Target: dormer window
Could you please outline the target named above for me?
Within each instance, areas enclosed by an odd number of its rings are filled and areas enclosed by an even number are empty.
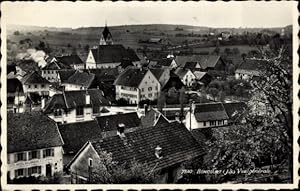
[[[88,160],[88,165],[89,167],[93,167],[93,160],[94,159],[90,158]]]
[[[162,149],[158,144],[157,147],[155,149],[155,155],[158,159],[162,159],[163,157]]]

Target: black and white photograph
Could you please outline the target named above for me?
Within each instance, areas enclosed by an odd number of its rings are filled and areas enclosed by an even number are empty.
[[[297,188],[299,179],[298,170],[299,145],[298,112],[299,107],[298,62],[299,33],[297,3],[293,1],[193,2],[173,1],[159,2],[66,2],[7,2],[1,3],[1,120],[1,175],[1,185],[4,190],[58,189],[63,188],[79,189],[144,188],[169,188],[260,189]]]

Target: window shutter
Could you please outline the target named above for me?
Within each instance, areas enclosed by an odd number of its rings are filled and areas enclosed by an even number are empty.
[[[43,150],[43,158],[47,157],[46,156],[46,150]]]
[[[51,156],[54,156],[54,149],[51,149]]]
[[[17,162],[18,161],[18,157],[17,153],[15,154],[14,155],[14,162]]]
[[[28,170],[29,169],[25,168],[23,170],[23,176],[28,176]]]
[[[23,160],[26,161],[27,159],[27,153],[25,151],[23,154]]]
[[[30,152],[32,151],[28,152],[28,160],[31,160],[32,158],[32,152]]]
[[[40,152],[42,151],[38,150],[37,153],[37,158],[40,159]]]
[[[28,168],[28,176],[31,176],[32,172],[32,168]]]

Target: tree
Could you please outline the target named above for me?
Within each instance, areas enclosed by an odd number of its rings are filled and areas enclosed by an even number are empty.
[[[90,48],[88,44],[86,45],[85,45],[84,49],[87,53],[88,52]]]
[[[99,153],[100,159],[95,162],[95,167],[91,170],[91,174],[89,183],[100,184],[110,184],[115,183],[113,184],[120,183],[127,184],[132,183],[136,184],[143,183],[153,183],[155,178],[154,168],[150,168],[147,164],[140,163],[135,160],[129,161],[124,162],[126,163],[119,163],[112,160],[112,154],[104,151]]]
[[[17,35],[15,36],[22,34],[18,31],[14,31],[14,35]]]
[[[181,121],[184,117],[184,104],[186,100],[185,97],[185,89],[183,86],[180,90],[179,100],[180,104],[180,119]]]
[[[162,112],[164,107],[166,103],[166,93],[163,91],[161,91],[158,98],[157,103],[157,107],[160,112]]]

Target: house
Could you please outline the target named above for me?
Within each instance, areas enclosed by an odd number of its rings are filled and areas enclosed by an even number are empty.
[[[181,56],[176,56],[175,60],[177,64],[179,67],[183,67],[189,62],[188,67],[192,67],[192,66],[189,65],[194,65],[193,68],[197,69],[198,70],[199,65],[198,65],[199,63],[201,67],[201,71],[217,70],[218,71],[225,71],[226,68],[226,64],[220,56],[216,55],[199,55],[193,54],[195,55]]]
[[[224,107],[222,103],[207,103],[203,104],[192,104],[192,106],[191,111],[188,111],[186,115],[185,120],[186,127],[190,130],[196,129],[199,128],[204,128],[221,126],[228,125],[229,116],[228,116]]]
[[[17,94],[14,101],[13,110],[14,113],[19,113],[36,111],[40,111],[41,105],[41,97],[39,94],[35,93],[29,93],[25,94]]]
[[[175,60],[176,59],[170,58],[164,58],[160,60],[159,60],[156,65],[158,67],[167,68],[172,69],[177,68],[177,64]]]
[[[192,71],[197,71],[201,70],[201,65],[197,62],[186,62],[183,66],[183,68],[188,69]]]
[[[177,68],[174,73],[179,77],[185,86],[190,87],[191,87],[194,82],[195,82],[196,78],[196,77],[191,70],[187,69],[179,68]]]
[[[119,66],[124,59],[130,60],[133,64],[135,66],[140,66],[140,60],[139,58],[133,50],[129,48],[127,49],[122,45],[99,45],[98,47],[90,49],[86,62],[86,68],[88,69],[103,68],[115,68]]]
[[[170,73],[170,77],[169,79],[163,87],[162,86],[162,91],[166,91],[167,92],[171,89],[180,90],[184,85],[180,78],[175,74],[173,74],[175,73],[171,71]]]
[[[40,69],[38,65],[38,63],[37,63],[32,60],[28,60],[22,59],[24,60],[21,60],[16,63],[15,70],[17,78],[20,79],[24,77],[26,75],[31,73],[35,71],[39,71]]]
[[[57,61],[58,60],[53,60],[53,61],[49,63],[48,62],[46,66],[42,68],[41,73],[42,71],[42,77],[46,79],[50,82],[57,82],[59,81],[58,76],[58,71],[63,70],[72,70],[73,68],[69,65],[67,65]]]
[[[44,107],[42,107],[44,113],[47,114],[50,118],[59,123],[70,123],[75,122],[86,121],[91,120],[100,115],[100,110],[109,105],[110,105],[109,101],[103,96],[103,92],[98,89],[90,89],[86,90],[70,91],[65,91],[61,94],[56,94],[48,100]],[[42,102],[46,102],[43,99]]]
[[[42,96],[43,95],[49,95],[49,87],[51,83],[35,71],[36,72],[29,73],[24,76],[21,80],[21,81],[23,85],[23,89],[25,94],[28,93],[37,93]]]
[[[88,89],[92,83],[95,77],[95,76],[93,73],[85,72],[77,70],[70,76],[65,80],[61,82],[61,86],[63,86],[65,90],[65,91],[69,91],[84,90]]]
[[[68,164],[70,161],[85,143],[90,140],[96,139],[100,139],[102,136],[102,130],[98,125],[97,120],[88,120],[90,121],[77,122],[64,124],[60,124],[58,125],[59,131],[64,142],[63,149],[64,149],[63,162],[64,165]]]
[[[59,62],[60,62],[65,65],[71,66],[73,69],[78,70],[83,70],[85,67],[84,63],[80,57],[75,53],[73,53],[69,55],[57,56],[54,58]]]
[[[133,104],[137,104],[142,100],[147,100],[145,99],[154,100],[158,98],[158,94],[160,91],[161,86],[160,83],[153,74],[150,70],[148,70],[141,68],[131,67],[133,68],[128,68],[118,76],[114,83],[116,87],[116,100],[123,98],[129,101],[129,103]]]
[[[59,70],[58,73],[58,83],[61,84],[67,81],[69,77],[73,75],[76,71],[77,70]]]
[[[161,87],[163,87],[168,81],[170,77],[170,69],[166,68],[151,68],[149,69],[151,72],[156,78],[160,83]]]
[[[193,72],[196,78],[196,82],[197,82],[201,85],[206,86],[212,81],[213,77],[206,72],[196,71]]]
[[[267,63],[268,65],[267,61],[261,61],[250,59],[245,59],[240,65],[235,72],[235,78],[238,79],[249,80],[254,77],[259,77],[266,69]]]
[[[64,143],[58,130],[58,128],[55,122],[46,116],[39,112],[29,112],[27,113],[8,113],[7,118],[7,170],[7,177],[11,180],[16,178],[32,176],[53,176],[55,172],[63,172],[63,151],[62,147]]]
[[[63,147],[64,151],[64,165],[66,165],[84,145],[89,140],[99,139],[104,137],[113,136],[117,135],[118,124],[124,124],[125,128],[124,132],[128,132],[133,130],[140,126],[140,121],[138,117],[136,111],[131,113],[121,114],[105,116],[97,117],[96,119],[89,121],[78,122],[65,124],[59,124],[58,126],[64,143]]]
[[[125,162],[129,162],[135,159],[140,163],[147,163],[147,165],[157,173],[156,183],[170,183],[178,181],[181,177],[182,163],[196,158],[201,161],[203,156],[205,153],[200,145],[196,141],[188,130],[181,124],[175,122],[164,125],[153,127],[141,128],[131,132],[126,133],[122,132],[121,125],[118,131],[118,135],[90,141],[85,144],[70,162],[67,166],[71,173],[72,183],[78,183],[89,182],[90,175],[98,163],[104,151],[112,154],[112,160],[121,164]]]
[[[23,86],[20,80],[16,78],[11,78],[7,79],[7,106],[14,105],[15,100],[20,100],[18,101],[23,102],[25,99],[24,91],[23,90]]]

